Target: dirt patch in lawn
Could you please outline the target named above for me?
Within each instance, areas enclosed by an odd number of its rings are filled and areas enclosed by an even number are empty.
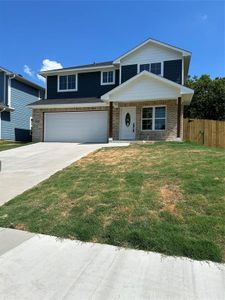
[[[133,144],[128,147],[105,148],[95,152],[55,174],[34,188],[27,191],[0,208],[0,227],[9,227],[56,236],[60,238],[68,238],[101,243],[163,253],[169,255],[184,256],[196,259],[224,262],[225,258],[224,220],[225,216],[225,150],[205,147],[188,143],[159,142],[154,144]]]
[[[132,148],[126,148],[126,150],[122,148],[118,149],[112,149],[105,151],[95,151],[97,152],[92,153],[87,156],[76,162],[76,165],[81,165],[89,163],[93,163],[97,161],[98,161],[106,165],[110,165],[112,166],[120,164],[123,160],[127,159],[131,160],[133,159],[137,159],[137,156],[140,151],[135,148],[130,147]]]
[[[176,206],[177,202],[181,200],[183,196],[179,186],[175,185],[166,185],[160,188],[160,195],[164,206],[162,210],[165,210],[173,214],[178,214],[177,208]]]
[[[20,223],[16,225],[15,224],[15,229],[20,230],[28,231],[27,230],[27,228],[25,224]]]

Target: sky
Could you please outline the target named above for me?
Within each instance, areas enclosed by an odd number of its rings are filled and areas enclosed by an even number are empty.
[[[42,77],[37,74],[40,70],[44,70],[112,60],[150,37],[193,52],[189,72],[190,76],[208,74],[213,78],[218,77],[225,77],[225,1],[203,1],[199,0],[191,1],[169,1],[65,1],[20,1],[0,0],[0,34],[1,38],[0,49],[0,66],[4,67],[42,85],[44,84]]]

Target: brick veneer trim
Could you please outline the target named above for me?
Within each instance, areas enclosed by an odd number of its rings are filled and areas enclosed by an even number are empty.
[[[119,139],[120,121],[120,107],[136,106],[136,140],[177,140],[177,99],[173,100],[165,100],[137,102],[121,103],[114,103],[113,112],[113,139],[117,140]],[[167,110],[166,123],[166,130],[160,131],[142,131],[141,128],[142,111],[142,107],[147,106],[157,106],[159,105],[165,105]],[[183,127],[182,124],[182,119],[183,109],[182,107],[180,129],[181,127],[181,139],[182,137],[182,131]]]
[[[108,111],[108,107],[104,107],[95,107],[75,108],[70,108],[62,109],[64,108],[50,109],[34,109],[32,115],[33,120],[32,127],[32,140],[35,142],[39,142],[44,141],[44,113],[59,112],[78,112],[97,111]]]

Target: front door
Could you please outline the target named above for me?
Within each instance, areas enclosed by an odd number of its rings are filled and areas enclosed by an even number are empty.
[[[129,140],[134,140],[136,135],[136,107],[122,107],[120,110],[120,139]]]

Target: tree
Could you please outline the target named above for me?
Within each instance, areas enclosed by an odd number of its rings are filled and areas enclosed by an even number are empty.
[[[193,78],[189,78],[186,85],[191,88],[195,91],[192,101],[190,105],[184,108],[184,117],[189,118],[209,119],[216,120],[225,120],[225,78],[217,78],[212,80],[209,75],[203,75],[200,77],[194,76]]]

